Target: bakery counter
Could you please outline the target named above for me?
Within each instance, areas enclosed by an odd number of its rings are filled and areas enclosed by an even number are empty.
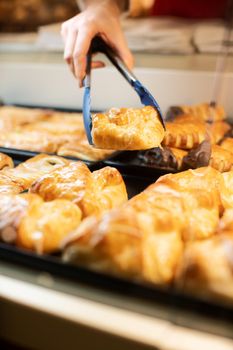
[[[48,274],[1,262],[0,269],[0,295],[1,299],[0,308],[1,318],[0,337],[5,340],[35,349],[55,348],[60,349],[68,348],[72,350],[77,348],[77,344],[83,348],[92,349],[95,343],[95,349],[146,349],[193,350],[199,348],[215,350],[232,350],[233,340],[192,329],[192,325],[204,324],[206,320],[188,316],[181,312],[173,314],[172,309],[165,308],[158,304],[153,307],[145,301],[139,301],[135,298],[130,298],[89,287],[80,283],[75,283],[52,276]],[[186,323],[186,327],[177,325],[182,321]],[[223,323],[223,328],[228,327]]]

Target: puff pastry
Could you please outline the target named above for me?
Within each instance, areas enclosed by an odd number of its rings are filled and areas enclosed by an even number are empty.
[[[183,123],[179,122],[168,122],[166,125],[166,129],[165,136],[163,141],[163,145],[170,147],[185,149],[191,149],[196,147],[205,140],[210,140],[212,144],[218,143],[230,129],[230,125],[225,122],[218,122],[210,124],[205,123],[201,122],[194,122],[188,121]]]
[[[208,296],[212,295],[216,297],[232,300],[233,292],[233,271],[232,267],[233,245],[233,233],[226,231],[209,239],[197,242],[193,242],[187,245],[177,270],[176,277],[176,287],[182,290],[201,295]]]
[[[196,105],[190,106],[186,105],[176,106],[170,108],[170,114],[176,117],[176,116],[183,115],[183,114],[190,115],[196,118],[197,121],[212,121],[210,122],[223,120],[226,118],[226,114],[224,109],[223,106],[219,105],[211,105],[207,103],[202,103]]]
[[[0,237],[4,242],[13,243],[20,247],[35,251],[40,254],[45,253],[51,253],[60,249],[61,242],[67,234],[79,225],[81,218],[81,213],[78,207],[70,201],[60,199],[45,203],[42,198],[35,194],[23,194],[19,195],[0,195]]]
[[[221,143],[221,147],[230,152],[233,153],[233,138],[224,138],[222,142]]]
[[[37,193],[47,201],[57,198],[62,198],[70,200],[77,204],[81,210],[84,217],[94,214],[98,214],[105,210],[113,208],[123,203],[127,200],[127,194],[124,182],[119,172],[115,169],[110,167],[106,167],[92,173],[84,163],[80,162],[72,162],[71,164],[60,169],[56,170],[36,181],[29,191],[33,193]]]
[[[212,148],[210,161],[209,165],[221,172],[226,172],[231,170],[233,165],[233,153],[232,153],[225,149],[220,146],[216,145],[212,145]]]
[[[97,161],[102,160],[113,154],[114,151],[110,150],[98,149],[90,145],[87,139],[85,134],[84,136],[77,140],[75,140],[66,143],[59,148],[57,154],[61,156],[69,156],[76,157],[80,159],[92,161]]]
[[[53,170],[64,166],[70,163],[70,161],[66,159],[59,157],[50,155],[40,154],[22,163],[16,167],[12,169],[5,169],[0,172],[0,183],[4,185],[8,183],[15,184],[17,189],[24,190],[28,189],[32,184],[33,182],[44,174],[48,173]]]
[[[7,154],[0,153],[0,170],[8,168],[13,168],[14,166],[14,164],[12,158],[6,155]]]
[[[63,255],[63,259],[70,262],[114,274],[139,278],[156,283],[170,283],[173,278],[178,260],[182,252],[183,244],[180,236],[176,229],[176,224],[172,220],[165,222],[167,218],[162,217],[154,219],[152,215],[136,212],[133,208],[125,206],[124,210],[120,209],[116,209],[103,214],[100,218],[94,216],[84,220],[79,229],[66,238],[64,243],[66,247]],[[161,219],[164,225],[160,226]]]
[[[16,131],[2,132],[0,135],[0,146],[4,147],[29,150],[35,152],[44,152],[55,153],[62,141],[62,140],[55,136],[46,134],[40,132],[34,131],[24,131],[18,130],[20,131]]]
[[[147,149],[159,146],[164,136],[164,129],[158,117],[157,113],[153,107],[148,106],[141,109],[126,108],[116,109],[111,109],[107,114],[96,114],[92,119],[93,128],[92,129],[92,135],[95,146],[99,148],[121,150],[136,150]]]

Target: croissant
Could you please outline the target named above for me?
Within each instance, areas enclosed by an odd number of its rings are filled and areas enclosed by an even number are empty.
[[[44,174],[48,173],[54,169],[62,167],[70,162],[69,160],[59,157],[50,155],[40,154],[22,163],[16,167],[12,169],[5,169],[0,172],[0,187],[9,184],[15,185],[20,190],[25,190],[29,188],[36,179],[40,177]],[[17,189],[16,191],[12,191],[17,194]]]
[[[207,103],[203,103],[191,106],[184,105],[171,107],[169,113],[172,116],[177,120],[181,114],[181,119],[183,114],[188,115],[190,115],[196,118],[196,121],[220,121],[225,119],[226,115],[225,111],[223,107],[219,105],[211,105]]]
[[[12,158],[6,155],[7,154],[0,153],[0,170],[8,168],[13,168],[14,166],[14,164]]]
[[[100,217],[91,217],[84,220],[79,229],[65,239],[63,243],[66,247],[63,255],[63,259],[74,264],[84,265],[94,269],[104,271],[113,274],[137,278],[156,283],[170,283],[174,276],[178,260],[182,252],[183,244],[179,232],[176,231],[176,224],[166,216],[158,217],[155,220],[152,215],[136,212],[132,207],[125,207],[124,210],[120,209],[115,209],[105,213]]]
[[[79,209],[76,205],[69,201],[60,199],[45,203],[42,198],[35,194],[23,194],[19,195],[0,195],[0,237],[2,241],[9,243],[14,243],[20,247],[35,251],[40,254],[45,253],[51,253],[60,249],[61,242],[67,234],[79,225],[81,218],[81,213]]]
[[[33,185],[30,190],[31,193],[36,193],[43,197],[47,201],[57,198],[62,198],[70,200],[76,203],[80,208],[84,217],[118,206],[127,200],[127,194],[124,182],[119,172],[113,168],[107,167],[95,172],[91,173],[87,166],[81,162],[72,162],[71,164],[66,166],[61,169],[56,170],[36,181]]]
[[[189,243],[186,247],[177,269],[176,275],[175,284],[178,289],[205,296],[208,295],[208,298],[211,294],[216,297],[227,299],[232,301],[233,293],[233,271],[232,267],[233,245],[233,235],[232,231],[225,231],[206,240]]]
[[[98,149],[90,145],[87,140],[86,135],[85,135],[79,139],[68,142],[61,146],[58,150],[57,154],[61,156],[70,156],[75,157],[81,159],[92,161],[98,161],[104,159],[112,154],[114,151],[110,150]]]
[[[164,130],[156,111],[153,107],[149,106],[140,109],[127,108],[115,109],[111,109],[107,114],[96,114],[92,119],[92,135],[95,146],[99,148],[118,150],[138,150],[147,149],[159,146],[164,136]]]

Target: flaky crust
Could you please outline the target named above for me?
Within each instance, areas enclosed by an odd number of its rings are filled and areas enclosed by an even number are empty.
[[[40,194],[47,202],[56,198],[62,198],[70,200],[77,204],[81,210],[84,217],[94,214],[98,214],[105,210],[118,206],[127,200],[127,194],[124,182],[120,174],[116,169],[108,167],[102,169],[91,173],[87,166],[81,162],[72,162],[71,164],[61,169],[56,170],[49,174],[44,176],[33,184],[29,192]]]
[[[0,170],[8,168],[12,168],[14,167],[14,163],[11,157],[7,156],[6,154],[0,153]]]
[[[15,184],[23,190],[27,189],[31,186],[33,182],[44,174],[48,173],[53,170],[57,168],[63,167],[64,165],[69,164],[70,161],[66,159],[52,155],[40,154],[22,163],[16,167],[11,169],[6,169],[2,170],[0,174],[1,182],[4,186],[4,180],[7,183],[11,182]]]
[[[212,145],[212,148],[210,161],[209,165],[221,172],[231,171],[233,164],[233,153],[232,153],[225,149],[220,146],[216,145]]]
[[[35,251],[40,254],[43,253],[50,253],[59,250],[61,242],[67,234],[79,225],[81,218],[81,213],[78,207],[66,200],[56,200],[52,202],[45,203],[42,198],[34,194],[23,194],[21,195],[0,195],[0,237],[2,241],[13,243],[20,247]]]
[[[211,106],[210,104],[206,103],[203,103],[195,105],[192,106],[184,105],[173,107],[172,107],[177,113],[178,114],[177,120],[181,120],[182,116],[182,114],[183,114],[191,116],[196,118],[196,121],[211,121],[209,122],[217,121],[221,121],[225,119],[226,118],[226,114],[224,109],[222,105]],[[181,117],[179,115],[180,113]]]
[[[176,284],[177,288],[197,294],[208,295],[213,295],[222,298],[232,300],[233,290],[233,271],[232,267],[233,245],[233,233],[226,231],[209,239],[202,241],[190,243],[186,246],[184,253],[177,270],[176,279]]]
[[[70,156],[85,160],[94,161],[102,160],[106,158],[111,155],[114,151],[110,150],[99,149],[94,147],[89,144],[85,134],[84,136],[77,140],[72,141],[66,143],[59,148],[57,154],[61,156]]]
[[[224,138],[221,143],[221,147],[226,150],[232,153],[233,153],[233,138]]]
[[[141,109],[126,108],[116,109],[111,109],[108,113],[102,114],[96,114],[92,119],[93,126],[92,131],[92,135],[95,146],[100,148],[116,150],[140,150],[147,149],[159,146],[164,136],[164,129],[158,117],[157,113],[153,107],[148,106]]]
[[[208,124],[203,122],[185,121],[183,122],[168,122],[166,125],[166,130],[164,139],[162,144],[169,147],[185,149],[191,149],[196,147],[205,140],[210,140],[211,143],[214,144],[218,143],[224,136],[230,128],[229,124],[225,122],[219,122]]]
[[[173,277],[178,259],[182,253],[183,245],[179,234],[171,224],[166,224],[167,231],[163,232],[155,232],[158,227],[159,219],[154,220],[152,215],[136,212],[132,207],[127,207],[123,210],[117,209],[104,214],[101,218],[93,217],[85,219],[79,229],[66,239],[65,243],[67,247],[64,252],[63,259],[72,263],[89,266],[91,268],[114,274],[139,278],[156,283],[170,283]]]

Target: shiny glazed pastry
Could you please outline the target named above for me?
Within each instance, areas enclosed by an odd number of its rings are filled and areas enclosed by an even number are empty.
[[[40,254],[45,253],[51,253],[60,249],[61,242],[67,234],[79,225],[81,218],[81,213],[78,207],[71,202],[59,199],[51,202],[45,203],[42,198],[35,194],[23,194],[19,195],[0,195],[0,237],[2,241],[9,243],[13,243],[20,247],[35,251]]]
[[[190,243],[186,247],[183,256],[179,264],[176,275],[176,286],[177,288],[188,292],[206,296],[213,295],[222,298],[232,300],[233,294],[233,267],[232,263],[233,249],[233,231],[224,231],[209,239]]]
[[[196,121],[220,121],[225,119],[226,115],[225,111],[223,107],[219,105],[213,106],[207,103],[203,103],[191,106],[185,105],[178,106],[174,106],[170,108],[170,113],[177,117],[179,120],[179,115],[184,115],[182,114],[190,115],[194,117],[196,117]]]
[[[178,260],[182,254],[183,244],[180,236],[176,229],[176,223],[172,220],[168,220],[168,216],[156,217],[155,219],[152,215],[138,212],[127,205],[124,209],[115,209],[104,214],[100,217],[91,217],[84,220],[78,230],[66,238],[64,242],[66,248],[63,255],[63,259],[72,263],[87,266],[93,269],[107,272],[113,274],[137,278],[156,283],[170,283],[173,278]]]
[[[56,198],[62,198],[70,200],[77,204],[81,210],[84,217],[94,214],[98,214],[105,210],[113,208],[122,204],[127,200],[127,194],[125,185],[121,175],[116,169],[110,167],[106,167],[92,173],[84,163],[80,162],[72,162],[71,164],[44,176],[35,182],[29,192],[40,194],[47,202]]]
[[[0,170],[2,170],[8,168],[13,168],[14,166],[14,164],[12,158],[6,155],[7,154],[0,153]]]
[[[233,153],[233,138],[224,138],[222,142],[221,143],[221,147],[230,152]]]
[[[233,165],[233,153],[232,153],[225,149],[221,146],[216,145],[212,145],[212,148],[210,161],[209,165],[221,172],[226,172],[231,170]]]
[[[16,167],[12,169],[5,169],[0,172],[0,186],[5,184],[3,182],[9,183],[9,181],[17,185],[17,187],[23,190],[27,189],[31,186],[33,182],[44,174],[48,173],[53,170],[64,166],[70,163],[70,161],[66,159],[60,157],[49,155],[44,154],[40,154],[22,163]]]
[[[110,150],[98,149],[90,145],[87,139],[85,134],[84,136],[79,139],[68,142],[61,146],[58,150],[57,154],[61,156],[70,156],[75,157],[81,159],[92,161],[96,161],[104,159],[111,155],[114,151]]]
[[[185,122],[168,122],[166,125],[166,129],[165,136],[163,141],[163,145],[170,147],[176,148],[187,149],[192,149],[196,147],[205,140],[210,140],[212,144],[218,143],[230,129],[230,124],[223,122],[218,122],[211,124],[200,122],[195,122],[187,121]]]
[[[92,133],[93,141],[96,147],[100,148],[116,150],[142,150],[160,146],[164,136],[164,130],[162,125],[154,108],[150,106],[148,106],[141,109],[126,108],[116,109],[111,109],[108,113],[102,114],[96,114],[92,119],[93,128],[92,129]]]

